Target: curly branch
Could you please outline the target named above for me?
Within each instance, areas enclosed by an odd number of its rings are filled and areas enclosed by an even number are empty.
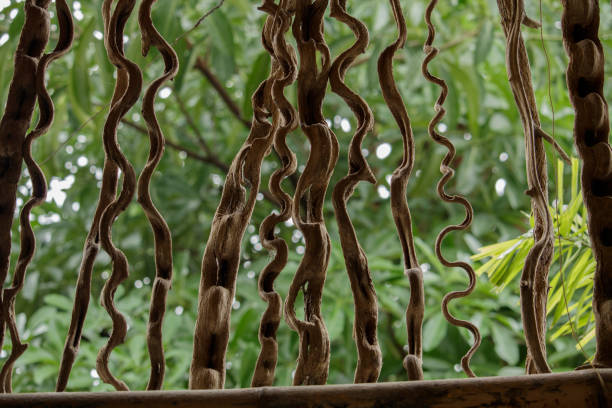
[[[456,150],[451,141],[437,132],[436,127],[447,113],[443,105],[448,95],[448,87],[445,81],[431,74],[429,70],[429,63],[438,55],[439,50],[433,46],[436,33],[435,28],[431,20],[432,14],[439,0],[431,0],[428,4],[425,14],[425,20],[428,27],[428,35],[424,47],[426,56],[422,65],[422,73],[428,81],[440,87],[441,91],[435,105],[436,114],[429,123],[428,130],[429,136],[437,143],[445,147],[448,151],[441,164],[440,169],[443,175],[437,186],[438,195],[444,202],[457,203],[464,207],[466,214],[465,218],[461,224],[447,226],[438,234],[435,244],[436,256],[445,267],[458,267],[464,270],[469,278],[469,285],[465,290],[451,292],[445,295],[442,302],[442,311],[445,317],[451,324],[468,329],[474,337],[472,346],[462,358],[461,363],[464,372],[471,377],[475,376],[469,365],[471,358],[479,346],[481,341],[480,332],[475,325],[467,321],[455,318],[448,310],[448,305],[451,300],[467,296],[473,292],[476,282],[476,276],[474,270],[468,263],[459,261],[449,261],[443,256],[441,247],[444,239],[450,232],[464,230],[470,227],[473,216],[473,211],[471,205],[467,199],[460,195],[450,195],[445,192],[445,186],[454,175],[454,171],[450,166],[455,156]]]
[[[376,293],[372,281],[365,253],[359,243],[347,209],[347,202],[360,181],[376,183],[375,177],[362,152],[362,141],[373,128],[374,117],[367,103],[344,83],[345,74],[359,55],[364,53],[369,41],[369,33],[364,23],[346,13],[346,0],[332,0],[330,15],[350,27],[356,38],[355,43],[334,60],[331,67],[329,80],[332,91],[339,95],[350,107],[357,120],[357,128],[350,143],[348,160],[349,164],[349,173],[338,182],[333,190],[332,197],[344,257],[354,299],[354,336],[358,351],[358,360],[354,379],[354,383],[377,382],[382,364],[382,356],[377,337],[378,314]]]
[[[412,224],[410,212],[406,198],[407,185],[414,165],[415,150],[414,139],[409,117],[393,75],[393,60],[396,52],[405,45],[407,33],[405,21],[399,0],[390,0],[398,30],[398,39],[384,50],[379,59],[378,64],[379,79],[383,96],[400,130],[403,142],[403,159],[397,169],[393,172],[391,180],[391,207],[398,234],[402,247],[404,262],[404,272],[409,279],[411,291],[409,304],[406,311],[406,317],[408,345],[408,354],[404,359],[403,364],[410,380],[423,380],[422,361],[422,327],[424,312],[424,293],[423,274],[417,259],[412,232]]]

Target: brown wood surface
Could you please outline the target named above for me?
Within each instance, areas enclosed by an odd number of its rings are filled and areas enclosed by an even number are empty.
[[[93,393],[46,393],[1,395],[0,407],[95,408],[101,407],[124,408],[144,407],[149,408],[174,407],[179,408],[237,407],[324,408],[341,407],[345,408],[386,407],[390,408],[411,407],[451,407],[455,408],[476,407],[514,407],[595,408],[612,407],[612,369],[602,369],[597,371],[589,370],[565,373],[524,376],[385,383],[373,384],[285,387],[267,387],[232,390],[125,392]]]

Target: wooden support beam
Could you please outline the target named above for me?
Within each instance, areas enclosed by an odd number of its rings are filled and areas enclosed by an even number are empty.
[[[467,408],[472,407],[506,407],[603,408],[612,406],[612,369],[602,369],[597,371],[589,370],[565,373],[511,377],[500,377],[347,385],[283,387],[269,387],[229,390],[124,392],[94,393],[48,393],[0,395],[0,407],[5,408],[86,408],[160,408],[164,407],[187,408],[247,408],[254,407],[297,408],[305,407],[320,408],[342,407],[349,408],[384,407],[388,408],[437,407]]]

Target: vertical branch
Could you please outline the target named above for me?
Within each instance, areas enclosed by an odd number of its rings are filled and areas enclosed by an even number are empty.
[[[445,317],[451,324],[468,329],[474,337],[472,346],[461,360],[462,367],[465,373],[471,377],[475,376],[469,365],[471,358],[479,346],[481,341],[480,333],[477,327],[470,322],[456,318],[448,311],[448,305],[451,300],[467,296],[475,289],[476,277],[474,270],[468,263],[460,261],[449,261],[443,256],[441,247],[444,239],[450,232],[465,230],[470,227],[473,216],[473,210],[468,200],[460,195],[450,195],[446,193],[445,186],[454,175],[454,171],[450,166],[455,156],[456,150],[451,141],[437,132],[436,127],[447,113],[443,105],[448,95],[448,87],[445,81],[431,74],[429,70],[429,64],[438,54],[440,50],[433,46],[436,33],[435,28],[431,20],[432,14],[439,0],[430,0],[425,12],[425,20],[428,27],[428,35],[424,47],[426,56],[422,65],[422,73],[428,81],[440,87],[441,91],[435,105],[436,114],[429,123],[428,130],[429,136],[437,143],[445,147],[448,151],[442,161],[440,168],[442,176],[437,185],[437,191],[440,198],[446,202],[459,204],[464,207],[466,215],[462,223],[457,225],[450,225],[444,228],[437,236],[435,246],[436,256],[445,267],[458,267],[464,270],[469,278],[469,286],[464,290],[447,293],[442,300],[442,311]]]
[[[608,105],[603,93],[604,75],[604,52],[598,36],[599,24],[599,2],[595,0],[563,0],[562,30],[564,46],[570,58],[567,74],[567,81],[570,98],[576,113],[575,119],[574,136],[576,146],[583,163],[581,181],[585,205],[588,213],[588,224],[593,253],[597,264],[594,276],[593,307],[596,324],[596,351],[592,366],[588,364],[584,368],[599,367],[612,367],[612,195],[612,157],[609,136],[610,129],[608,111]]]
[[[331,251],[331,244],[323,216],[323,205],[328,185],[338,158],[338,143],[335,136],[325,121],[322,111],[322,105],[329,77],[330,63],[330,53],[324,39],[323,18],[329,0],[298,0],[296,4],[296,14],[292,29],[297,44],[300,61],[297,83],[298,91],[298,108],[301,128],[310,142],[310,152],[305,168],[298,181],[293,199],[292,217],[294,223],[304,236],[305,242],[305,253],[288,291],[284,311],[286,321],[292,329],[298,332],[300,345],[298,360],[293,381],[294,385],[304,385],[325,384],[328,375],[330,352],[329,336],[321,314],[321,305],[322,293]],[[294,309],[295,301],[300,289],[304,296],[304,320],[298,320]],[[321,55],[320,69],[317,63],[317,50]],[[306,198],[306,208],[302,211],[302,198]]]
[[[6,280],[10,265],[11,241],[11,231],[16,203],[16,191],[21,174],[23,155],[23,145],[36,102],[36,77],[37,67],[49,39],[49,32],[50,18],[48,8],[51,0],[27,0],[24,5],[25,18],[14,60],[14,73],[9,87],[9,91],[4,112],[0,121],[0,192],[0,259],[0,288]],[[0,350],[3,346],[6,324],[6,317],[3,312],[0,316]],[[3,296],[0,290],[0,303],[1,305]]]
[[[156,117],[154,105],[157,92],[164,83],[175,78],[179,68],[178,56],[171,46],[156,29],[151,18],[151,11],[153,4],[156,0],[143,0],[139,10],[138,19],[142,35],[142,55],[147,56],[150,46],[156,47],[162,56],[165,66],[163,75],[153,81],[144,93],[142,112],[147,128],[150,141],[150,148],[148,160],[138,180],[138,201],[141,205],[148,219],[154,234],[155,260],[156,272],[153,284],[148,326],[147,333],[147,343],[151,365],[150,379],[147,386],[147,390],[160,390],[163,383],[165,368],[165,363],[162,338],[162,327],[166,306],[166,297],[171,285],[173,268],[172,263],[172,243],[170,230],[166,222],[153,203],[149,190],[152,176],[163,155],[165,139]]]
[[[404,262],[404,273],[409,278],[410,286],[410,300],[406,312],[407,335],[408,341],[408,354],[404,359],[403,363],[410,380],[423,380],[422,361],[422,327],[424,312],[424,293],[423,274],[417,259],[412,232],[412,225],[410,212],[406,198],[407,185],[414,165],[415,149],[414,138],[409,117],[393,75],[393,59],[396,52],[405,45],[407,33],[405,20],[399,0],[390,0],[398,30],[398,39],[384,50],[379,59],[378,64],[379,79],[383,96],[393,116],[399,127],[403,142],[403,159],[397,169],[393,172],[391,180],[391,207],[398,234],[402,247]]]
[[[65,391],[72,367],[78,353],[84,324],[88,309],[91,293],[91,281],[94,264],[100,249],[100,220],[103,213],[116,196],[118,181],[118,165],[105,153],[103,168],[103,174],[98,201],[89,231],[85,241],[77,281],[70,325],[66,338],[56,385],[56,392]],[[123,98],[128,86],[128,80],[127,71],[117,65],[117,77],[112,98],[110,104],[112,111],[116,104]],[[111,2],[104,2],[102,8],[105,45],[109,38],[109,18]]]
[[[198,299],[198,311],[195,328],[193,356],[190,371],[190,389],[223,388],[225,380],[225,358],[229,335],[231,308],[235,292],[237,274],[240,260],[241,241],[251,218],[260,184],[261,165],[265,157],[269,154],[277,124],[271,125],[268,119],[275,109],[271,94],[271,87],[279,67],[272,45],[273,9],[276,7],[271,0],[265,0],[262,9],[270,14],[267,18],[263,29],[262,40],[264,46],[271,56],[272,62],[269,77],[261,83],[252,98],[253,112],[253,124],[248,137],[232,162],[224,186],[221,199],[212,222],[211,231],[203,256]]]
[[[7,322],[12,342],[11,354],[5,362],[0,373],[0,392],[10,393],[12,389],[12,371],[15,362],[28,346],[21,343],[15,319],[15,303],[16,297],[23,287],[27,269],[34,255],[36,244],[35,236],[30,223],[31,210],[45,201],[47,190],[47,183],[43,172],[32,156],[31,148],[33,141],[47,132],[53,122],[54,116],[54,106],[45,84],[45,74],[50,63],[66,54],[71,47],[74,35],[74,27],[70,10],[65,0],[56,0],[56,10],[58,19],[59,33],[58,43],[52,52],[43,55],[37,66],[35,77],[35,88],[39,110],[39,120],[35,129],[26,136],[22,148],[23,155],[32,183],[32,197],[26,202],[21,211],[20,216],[21,239],[19,256],[13,276],[12,287],[3,290],[2,307],[3,320]]]
[[[103,248],[110,256],[112,263],[112,269],[111,276],[104,285],[101,296],[101,302],[112,320],[112,332],[107,342],[98,353],[96,364],[97,371],[103,381],[112,385],[118,390],[128,390],[127,385],[112,374],[108,366],[109,358],[113,349],[124,342],[127,331],[127,324],[125,318],[119,311],[114,303],[114,297],[117,287],[127,278],[129,271],[127,259],[121,250],[115,247],[112,241],[112,225],[116,219],[128,206],[133,197],[136,184],[136,178],[134,169],[122,152],[117,141],[117,128],[121,119],[137,101],[142,87],[142,75],[138,66],[124,56],[123,47],[123,36],[125,25],[135,5],[135,0],[119,0],[111,16],[111,5],[113,0],[106,0],[103,4],[103,17],[108,23],[108,30],[105,44],[109,59],[113,64],[126,72],[127,76],[127,83],[125,91],[121,97],[111,108],[104,127],[104,134],[103,138],[105,155],[116,164],[123,174],[122,192],[103,211],[100,220],[100,241]]]
[[[552,260],[554,235],[551,215],[548,206],[548,188],[547,163],[540,124],[531,77],[529,62],[521,32],[521,25],[526,22],[523,0],[498,0],[501,22],[507,41],[506,60],[509,80],[515,101],[517,105],[524,129],[528,189],[527,193],[531,198],[531,205],[534,218],[534,246],[527,255],[521,279],[521,309],[528,352],[527,369],[529,373],[551,372],[546,361],[546,306],[548,291],[548,274]]]
[[[91,281],[94,264],[100,249],[99,225],[102,214],[107,207],[114,199],[116,195],[118,180],[118,166],[105,155],[103,167],[103,176],[98,201],[90,228],[85,241],[77,281],[71,320],[64,347],[56,386],[56,392],[65,391],[72,367],[78,353],[84,324],[88,309],[91,293]],[[126,91],[127,83],[127,74],[125,70],[117,67],[117,78],[111,103],[111,109],[122,97]],[[105,39],[108,34],[108,28],[105,23]]]
[[[362,152],[362,141],[373,128],[374,117],[366,101],[344,83],[345,74],[359,55],[364,53],[369,41],[369,33],[364,23],[346,13],[346,0],[332,0],[330,15],[350,27],[356,38],[355,43],[334,60],[331,67],[329,79],[332,91],[339,95],[350,107],[357,120],[357,128],[350,143],[348,160],[349,164],[349,173],[334,186],[332,195],[343,253],[354,299],[354,336],[358,351],[358,360],[354,379],[354,383],[376,382],[382,366],[382,357],[377,337],[377,323],[378,319],[377,300],[369,269],[366,255],[359,243],[355,230],[347,210],[347,202],[360,181],[375,183],[376,179]]]
[[[283,180],[295,172],[297,165],[296,157],[286,143],[287,135],[297,128],[297,112],[285,96],[283,90],[295,81],[297,74],[297,58],[294,49],[285,41],[285,34],[290,29],[293,10],[289,9],[290,0],[281,0],[277,7],[270,7],[270,12],[274,12],[272,35],[272,48],[280,66],[271,87],[272,97],[276,105],[274,112],[274,148],[280,159],[282,166],[273,173],[269,182],[269,189],[280,208],[280,213],[274,212],[264,219],[260,227],[259,235],[262,243],[271,253],[275,251],[274,257],[261,272],[258,281],[259,296],[269,304],[262,317],[258,335],[261,347],[251,383],[253,387],[273,385],[274,375],[278,357],[278,346],[276,338],[276,332],[280,323],[282,303],[281,297],[274,289],[274,282],[288,261],[288,245],[282,238],[275,236],[275,226],[291,218],[292,197],[282,190],[281,184]]]

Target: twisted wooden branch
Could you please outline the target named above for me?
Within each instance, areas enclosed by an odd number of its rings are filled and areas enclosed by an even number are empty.
[[[21,174],[23,155],[22,150],[27,131],[29,127],[36,100],[36,79],[37,67],[49,39],[49,17],[48,7],[51,0],[27,0],[24,5],[25,18],[14,60],[14,73],[10,84],[4,113],[0,122],[0,192],[0,259],[0,283],[4,284],[8,275],[10,264],[11,242],[11,231],[16,203],[16,191]],[[0,350],[4,342],[7,316],[0,313]],[[0,290],[0,305],[2,302],[2,290]]]
[[[118,390],[128,390],[127,385],[112,374],[108,366],[109,358],[113,349],[124,342],[127,331],[127,322],[114,303],[114,296],[117,288],[127,277],[129,273],[127,258],[112,242],[112,225],[121,212],[127,208],[133,197],[136,184],[136,178],[134,169],[122,152],[117,141],[117,127],[121,119],[135,103],[139,97],[142,86],[142,75],[139,67],[124,56],[123,49],[123,34],[126,23],[135,5],[135,0],[119,0],[111,16],[110,13],[112,0],[105,0],[103,7],[103,17],[108,23],[108,30],[105,44],[109,59],[114,65],[126,71],[127,75],[127,84],[124,94],[111,108],[105,124],[103,137],[105,154],[114,162],[123,174],[122,192],[103,211],[100,220],[100,240],[102,247],[110,256],[112,263],[112,270],[111,275],[102,289],[101,302],[112,320],[112,331],[107,343],[102,347],[97,356],[96,367],[98,374],[103,381],[112,385]]]
[[[422,361],[422,326],[424,314],[424,293],[423,274],[417,259],[412,232],[412,225],[410,212],[406,198],[407,185],[414,165],[415,149],[414,138],[408,114],[393,75],[393,58],[397,50],[404,47],[407,35],[406,24],[399,0],[390,0],[391,5],[398,30],[398,39],[384,50],[378,61],[379,80],[383,96],[393,116],[399,127],[403,142],[403,160],[393,173],[391,179],[391,207],[398,234],[402,247],[404,262],[404,273],[409,279],[411,291],[409,304],[406,311],[406,317],[408,345],[408,354],[404,359],[403,364],[410,380],[423,380]]]
[[[587,364],[584,368],[599,367],[612,367],[612,191],[612,149],[609,143],[610,126],[609,122],[608,105],[603,93],[604,75],[604,51],[598,36],[599,22],[599,2],[595,0],[563,0],[562,30],[564,46],[570,58],[567,74],[567,81],[570,98],[576,112],[574,132],[575,143],[583,164],[581,179],[583,195],[588,214],[588,224],[593,253],[597,263],[594,277],[593,308],[596,324],[596,352],[592,364]]]
[[[59,34],[57,45],[51,53],[44,54],[37,65],[35,77],[35,88],[39,110],[39,119],[35,129],[26,136],[23,145],[22,152],[32,184],[32,197],[26,202],[21,211],[20,216],[21,239],[19,256],[14,273],[11,287],[4,289],[2,300],[2,310],[3,320],[7,322],[12,344],[11,352],[0,372],[0,392],[12,393],[12,374],[14,363],[27,348],[27,344],[21,343],[15,319],[15,303],[16,297],[23,287],[27,269],[34,255],[36,244],[35,236],[30,223],[30,216],[33,208],[43,203],[46,197],[47,189],[46,179],[42,170],[33,158],[31,149],[33,141],[46,133],[53,122],[54,116],[54,106],[45,84],[45,74],[49,64],[67,53],[71,47],[74,35],[74,27],[70,10],[65,0],[56,0],[56,11],[58,20]]]
[[[105,154],[103,168],[103,173],[98,201],[90,228],[84,244],[76,287],[72,314],[70,324],[65,343],[56,385],[56,391],[60,392],[65,391],[72,367],[78,353],[84,324],[88,309],[91,293],[91,281],[94,264],[100,249],[100,220],[104,211],[115,198],[117,192],[118,178],[118,165]],[[110,103],[111,109],[123,98],[128,86],[128,75],[126,70],[117,65],[117,77],[112,98]],[[105,43],[109,39],[109,18],[111,2],[103,3],[102,10],[104,17],[104,33]]]
[[[300,347],[296,370],[293,380],[294,385],[306,385],[323,384],[327,381],[330,353],[329,336],[321,314],[322,292],[331,250],[330,238],[325,226],[323,215],[323,205],[329,181],[338,158],[338,143],[335,136],[325,121],[322,111],[322,105],[328,81],[330,66],[330,53],[324,39],[323,16],[328,4],[328,0],[298,0],[296,4],[296,13],[292,29],[297,44],[300,61],[297,84],[298,88],[298,107],[301,128],[310,142],[310,152],[305,168],[298,181],[293,199],[292,220],[305,238],[305,253],[288,291],[284,309],[285,319],[291,328],[299,333]],[[298,320],[294,309],[295,301],[300,289],[304,296],[304,320]],[[317,50],[321,54],[320,69],[317,63]],[[301,208],[303,197],[307,201],[304,212]]]
[[[91,281],[94,264],[100,249],[100,220],[103,212],[114,199],[116,195],[118,180],[118,168],[115,162],[105,155],[103,167],[103,174],[98,201],[90,228],[84,244],[77,282],[71,320],[64,347],[56,387],[57,392],[65,391],[72,367],[78,353],[84,324],[88,309],[91,293]],[[127,87],[128,79],[126,70],[117,67],[117,78],[111,103],[111,108],[122,99]],[[108,35],[108,27],[105,23],[105,39]]]
[[[467,273],[469,278],[469,285],[465,290],[451,292],[445,295],[442,302],[442,311],[445,317],[451,324],[468,329],[472,334],[474,338],[473,344],[466,354],[461,358],[461,364],[464,371],[470,378],[475,376],[469,365],[470,360],[480,344],[481,338],[478,328],[470,322],[456,318],[448,311],[448,305],[451,300],[467,296],[475,289],[476,277],[474,270],[468,263],[460,261],[449,261],[443,256],[441,248],[443,240],[449,232],[465,230],[470,226],[473,216],[473,210],[468,200],[460,195],[450,195],[445,192],[445,186],[454,175],[454,171],[450,166],[457,151],[451,141],[437,132],[436,127],[441,121],[445,115],[446,111],[443,105],[448,95],[448,88],[445,81],[435,76],[429,72],[429,63],[438,55],[439,50],[433,46],[436,32],[431,19],[432,14],[439,0],[432,0],[428,3],[425,13],[425,20],[428,27],[428,35],[424,47],[426,56],[422,65],[422,73],[427,80],[441,88],[441,92],[436,102],[435,109],[436,113],[429,124],[428,129],[429,136],[437,143],[445,147],[448,151],[442,161],[440,168],[443,175],[437,186],[438,195],[445,202],[461,204],[465,209],[466,215],[461,224],[447,226],[440,232],[436,239],[435,248],[436,256],[445,267],[459,267]]]
[[[262,39],[265,48],[271,55],[272,65],[269,77],[261,83],[252,98],[253,112],[253,124],[248,137],[234,159],[227,176],[219,205],[214,216],[208,241],[203,258],[198,300],[198,310],[194,338],[194,347],[190,373],[190,389],[223,388],[225,380],[225,357],[229,334],[230,316],[240,259],[241,241],[251,218],[260,184],[261,165],[265,157],[269,154],[273,139],[274,130],[268,119],[274,108],[271,93],[271,86],[279,66],[272,47],[273,2],[268,0],[263,3],[262,9],[269,13],[263,30]]]
[[[355,43],[334,60],[331,67],[329,80],[332,91],[339,95],[350,107],[357,119],[357,129],[350,143],[348,160],[349,164],[349,173],[334,186],[332,197],[344,257],[354,299],[354,336],[358,351],[358,360],[354,379],[354,383],[376,382],[382,366],[382,356],[377,338],[377,325],[378,315],[376,294],[369,270],[366,256],[359,242],[347,209],[347,202],[360,181],[376,183],[375,177],[362,152],[362,143],[364,138],[373,129],[374,117],[367,103],[344,83],[345,74],[359,55],[364,53],[369,43],[369,33],[364,23],[346,13],[346,0],[332,0],[330,15],[350,27],[356,38]]]
[[[526,257],[520,284],[521,298],[521,310],[526,341],[528,349],[527,371],[531,373],[551,372],[546,361],[546,306],[548,291],[548,275],[553,256],[554,236],[552,220],[548,205],[547,177],[547,163],[542,134],[533,88],[528,57],[521,33],[521,25],[530,20],[526,18],[523,0],[498,0],[501,22],[507,41],[506,59],[509,81],[522,122],[524,131],[528,189],[527,193],[531,198],[531,205],[534,216],[534,245]]]
[[[284,94],[284,89],[295,81],[297,74],[297,59],[294,48],[285,41],[285,34],[290,28],[293,11],[290,7],[291,0],[281,0],[278,6],[271,7],[270,12],[274,11],[274,17],[272,33],[272,49],[280,65],[271,87],[272,97],[276,104],[274,112],[274,148],[280,159],[282,166],[272,174],[269,183],[270,191],[280,207],[280,213],[274,212],[263,220],[259,232],[261,243],[270,253],[275,252],[274,257],[261,272],[258,281],[259,296],[269,304],[262,317],[258,334],[261,347],[251,383],[251,387],[268,386],[273,385],[278,353],[276,334],[281,318],[282,298],[274,289],[274,281],[286,265],[288,258],[288,245],[282,238],[275,236],[274,228],[291,217],[292,200],[290,195],[283,191],[281,185],[282,181],[295,172],[297,165],[296,157],[286,143],[286,138],[289,133],[297,128],[297,112]]]
[[[179,67],[178,56],[172,47],[156,29],[151,18],[151,11],[153,4],[156,0],[143,0],[139,10],[138,19],[142,35],[142,55],[146,56],[151,46],[156,47],[162,56],[165,66],[163,75],[153,81],[144,93],[142,111],[142,115],[147,125],[150,142],[150,148],[148,160],[138,180],[137,196],[153,230],[154,237],[156,274],[153,284],[147,333],[147,342],[151,364],[151,370],[147,390],[160,390],[163,383],[165,368],[165,363],[162,338],[162,327],[166,306],[166,297],[171,285],[173,268],[172,263],[172,245],[171,234],[166,222],[153,203],[150,193],[150,182],[154,172],[163,155],[165,142],[163,134],[156,117],[154,105],[157,92],[165,82],[174,78],[178,72]]]

